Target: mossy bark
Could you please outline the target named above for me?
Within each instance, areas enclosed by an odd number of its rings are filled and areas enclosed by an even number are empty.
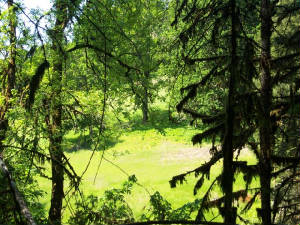
[[[63,44],[64,38],[63,33],[68,21],[67,8],[67,4],[65,1],[57,0],[54,3],[56,14],[55,26],[50,36],[52,43],[53,58],[51,88],[50,111],[49,116],[45,119],[48,126],[49,134],[49,151],[51,158],[52,185],[51,198],[51,204],[49,212],[49,220],[50,224],[61,224],[62,214],[62,206],[64,195],[64,178],[63,157],[62,140],[63,136],[62,119],[62,102],[61,98],[62,94],[62,83],[64,54],[63,53]]]
[[[4,76],[3,82],[2,85],[2,96],[4,97],[4,101],[2,105],[0,107],[0,152],[1,154],[3,150],[2,143],[6,136],[6,132],[8,127],[8,122],[5,116],[7,112],[10,107],[10,100],[12,96],[12,89],[13,89],[15,85],[16,67],[16,28],[17,22],[15,12],[13,8],[14,6],[14,2],[13,0],[9,0],[7,1],[7,5],[9,12],[9,31],[8,29],[9,35],[9,58],[8,63],[7,72]]]

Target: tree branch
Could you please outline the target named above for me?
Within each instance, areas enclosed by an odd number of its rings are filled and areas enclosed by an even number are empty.
[[[76,44],[75,46],[71,48],[66,50],[66,52],[72,52],[79,49],[86,48],[92,49],[96,51],[100,52],[112,58],[116,59],[117,62],[123,67],[129,70],[134,70],[138,71],[140,70],[136,68],[129,65],[125,63],[121,60],[116,57],[116,56],[111,53],[104,50],[96,46],[92,45],[88,43],[79,43],[81,44]]]
[[[30,211],[26,203],[18,189],[15,182],[12,177],[1,155],[0,157],[0,168],[4,174],[7,178],[9,183],[10,188],[13,194],[16,205],[17,205],[20,212],[24,217],[25,218],[28,225],[36,225],[36,224]]]

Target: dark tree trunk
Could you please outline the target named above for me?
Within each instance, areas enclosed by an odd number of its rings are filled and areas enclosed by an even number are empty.
[[[7,103],[8,105],[8,100],[11,96],[11,91],[14,87],[15,83],[16,63],[16,26],[15,15],[14,10],[12,10],[12,14],[11,17],[12,17],[9,22],[9,35],[10,45],[9,56],[10,54],[9,63],[7,77],[7,82],[6,95],[5,93]],[[8,0],[8,8],[10,8],[14,7],[14,3],[13,0]]]
[[[61,141],[61,137],[57,137],[59,138],[53,138],[50,142],[50,149],[49,149],[51,157],[51,161],[52,183],[51,202],[51,206],[49,212],[49,220],[51,224],[61,224],[61,219],[62,203],[64,195],[64,173],[62,165],[62,156]]]
[[[142,102],[142,108],[143,118],[143,122],[147,122],[149,120],[148,103],[148,91],[146,87],[144,90],[144,98]]]
[[[236,51],[237,44],[236,37],[236,23],[235,4],[235,0],[231,0],[231,19],[232,17],[231,26],[231,61],[230,72],[229,85],[229,89],[227,99],[226,108],[226,112],[225,135],[223,145],[222,145],[224,157],[223,163],[222,186],[225,194],[224,205],[224,222],[227,224],[235,224],[235,220],[236,214],[232,206],[232,197],[234,172],[233,169],[233,136],[234,120],[235,114],[233,106],[235,89],[236,69],[237,62]]]
[[[9,41],[10,45],[9,52],[9,59],[7,73],[5,78],[4,76],[2,87],[3,87],[2,91],[2,95],[6,97],[3,104],[0,109],[0,152],[3,152],[2,143],[5,138],[6,133],[8,125],[8,121],[5,117],[6,113],[10,106],[9,99],[10,101],[11,96],[11,92],[14,87],[15,83],[16,63],[16,22],[14,10],[10,10],[9,13],[10,17],[9,24]],[[12,0],[8,0],[7,3],[8,9],[11,9],[14,5],[14,1]]]
[[[52,40],[52,49],[54,54],[53,58],[53,70],[52,75],[51,86],[52,90],[51,97],[50,115],[46,118],[46,122],[48,126],[50,143],[49,146],[49,150],[51,158],[52,184],[51,199],[51,204],[49,212],[49,223],[57,225],[61,224],[61,220],[62,214],[61,214],[64,195],[64,170],[62,166],[63,162],[63,158],[62,139],[63,135],[62,126],[62,109],[61,94],[62,90],[63,58],[64,56],[62,51],[63,41],[63,33],[68,21],[67,6],[65,1],[56,0],[54,3],[56,10],[56,17],[55,26],[53,30],[54,32],[50,37]]]
[[[270,0],[261,0],[261,43],[262,47],[261,54],[261,75],[260,79],[261,87],[261,117],[259,120],[260,151],[259,162],[260,173],[261,195],[261,211],[262,221],[264,225],[271,225],[271,201],[270,197],[271,193],[271,160],[270,160],[272,145],[270,109],[271,105],[271,82],[270,69],[271,55],[270,51],[271,41],[270,43],[271,35],[271,27],[272,25]]]
[[[51,158],[52,185],[51,198],[51,204],[49,214],[49,220],[51,224],[61,224],[61,217],[62,203],[64,195],[63,186],[64,188],[64,171],[62,166],[63,156],[63,151],[61,146],[62,140],[62,120],[61,115],[62,117],[61,93],[62,64],[59,60],[53,65],[53,87],[52,91],[53,96],[51,100],[52,104],[50,119],[48,123],[50,144],[49,145],[49,150]]]
[[[149,72],[145,72],[145,82],[142,83],[144,83],[143,86],[144,91],[143,95],[142,104],[143,122],[147,122],[149,119],[149,99],[148,86]]]

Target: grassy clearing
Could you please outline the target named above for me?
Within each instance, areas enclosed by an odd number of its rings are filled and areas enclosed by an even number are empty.
[[[127,179],[127,175],[131,175],[135,174],[139,183],[143,186],[135,186],[132,196],[128,196],[128,202],[137,217],[141,214],[149,199],[149,195],[145,189],[146,189],[152,194],[157,190],[176,208],[188,202],[202,197],[210,185],[210,181],[205,182],[198,195],[193,196],[193,189],[196,179],[193,175],[188,177],[186,184],[180,185],[176,189],[171,189],[168,181],[174,176],[193,169],[210,158],[209,147],[205,144],[201,146],[192,146],[190,143],[191,136],[200,131],[186,125],[163,124],[158,127],[155,123],[137,124],[118,138],[118,141],[104,152],[104,158],[101,162],[103,151],[96,152],[86,172],[83,177],[81,188],[86,195],[91,194],[100,196],[106,190],[116,187],[120,187],[121,183]],[[92,153],[90,149],[79,148],[66,154],[75,169],[80,176],[85,169]],[[48,208],[49,206],[51,182],[42,178],[39,178],[40,187],[47,193],[43,200]],[[211,179],[220,173],[222,164],[220,162],[211,169]],[[236,178],[237,190],[244,188],[243,177],[240,175]],[[242,154],[242,158],[254,164],[254,157],[248,152]],[[77,136],[73,133],[69,133],[66,137],[74,142]],[[210,198],[215,198],[220,197],[220,190],[215,190]],[[69,213],[67,211],[64,216],[68,217]]]

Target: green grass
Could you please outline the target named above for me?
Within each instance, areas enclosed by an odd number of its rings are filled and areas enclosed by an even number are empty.
[[[211,181],[206,181],[196,197],[193,194],[193,188],[197,180],[193,175],[189,176],[186,183],[175,188],[171,189],[168,181],[174,176],[196,168],[209,158],[208,148],[207,144],[200,146],[191,146],[190,141],[191,137],[200,131],[183,124],[170,124],[165,121],[161,124],[154,122],[145,124],[137,123],[131,129],[124,132],[118,138],[114,145],[111,145],[104,153],[105,160],[98,166],[103,153],[102,151],[97,151],[91,161],[91,163],[83,177],[81,188],[86,195],[91,194],[101,196],[105,190],[120,186],[127,178],[127,175],[135,175],[142,186],[136,186],[133,191],[133,194],[126,199],[137,216],[141,214],[149,199],[146,189],[151,193],[158,191],[171,203],[174,209],[196,198],[202,197],[209,186]],[[79,176],[85,169],[92,153],[91,149],[80,149],[74,150],[70,151],[66,154]],[[38,180],[41,188],[47,193],[42,201],[49,209],[51,182],[40,177]],[[211,169],[211,178],[213,178],[221,172],[222,163],[220,162]],[[243,179],[240,174],[236,180],[236,189],[244,189],[244,184]],[[71,143],[80,138],[71,131],[65,138]],[[248,152],[241,156],[253,164],[255,158]],[[212,193],[212,198],[220,197],[220,190],[217,190]],[[70,215],[66,210],[65,217]],[[96,175],[98,169],[98,175]]]

